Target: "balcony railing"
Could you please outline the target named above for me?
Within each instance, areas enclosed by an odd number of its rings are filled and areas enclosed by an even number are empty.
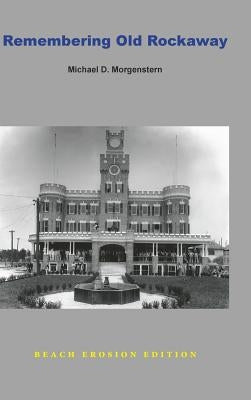
[[[135,261],[133,262],[152,262],[152,256],[134,256],[133,260]]]

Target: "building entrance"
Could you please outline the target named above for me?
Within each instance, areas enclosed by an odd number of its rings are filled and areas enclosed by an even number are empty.
[[[100,248],[99,261],[102,262],[125,262],[126,260],[126,256],[124,247],[119,245],[114,244],[110,244],[108,245],[103,246]]]

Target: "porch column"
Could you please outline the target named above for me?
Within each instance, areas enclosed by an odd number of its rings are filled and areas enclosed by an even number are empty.
[[[43,254],[46,255],[46,241],[44,241],[44,245]]]
[[[127,273],[129,273],[133,271],[133,242],[127,242],[125,247],[126,255],[126,269]]]
[[[177,256],[176,269],[177,271],[177,266],[178,264],[182,265],[183,263],[182,247],[182,243],[177,243]]]
[[[140,275],[142,275],[142,265],[140,265]]]
[[[75,256],[75,241],[72,243],[73,247],[73,253]]]
[[[154,243],[151,245],[153,246],[152,249],[152,256],[154,256]]]
[[[208,262],[208,255],[207,246],[208,245],[204,244],[202,246],[202,265],[206,265]]]
[[[92,242],[92,272],[99,272],[99,247],[97,242]]]

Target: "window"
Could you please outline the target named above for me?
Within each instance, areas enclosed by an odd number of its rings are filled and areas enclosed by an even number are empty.
[[[131,230],[136,233],[138,232],[138,223],[136,222],[131,222],[130,227]]]
[[[56,211],[62,213],[62,211],[63,207],[61,206],[63,206],[61,201],[57,201],[56,206]]]
[[[142,275],[148,275],[148,271],[149,273],[148,269],[148,265],[142,265]]]
[[[141,227],[142,234],[143,233],[148,233],[149,229],[149,227],[148,222],[142,222]]]
[[[106,182],[105,185],[105,193],[111,193],[112,191],[112,182]]]
[[[167,203],[167,212],[168,216],[170,214],[172,214],[172,203]]]
[[[67,233],[68,232],[76,232],[76,222],[74,221],[68,221],[66,224]]]
[[[133,272],[134,275],[140,275],[140,265],[134,265]]]
[[[211,255],[215,255],[215,250],[212,248],[208,248],[208,255],[213,256]]]
[[[154,223],[153,222],[152,229],[153,233],[161,233],[162,229],[162,225],[158,222]]]
[[[42,221],[42,232],[48,232],[48,220],[46,219]]]
[[[80,221],[78,224],[78,232],[86,232],[86,221]]]
[[[72,215],[77,213],[77,207],[75,203],[69,203],[67,206],[67,213],[68,215]]]
[[[137,207],[138,209],[137,204],[132,204],[131,207],[131,215],[137,215]]]
[[[79,206],[79,213],[82,214],[86,214],[86,203],[80,203]]]
[[[95,204],[91,204],[90,206],[90,210],[91,214],[97,214],[97,205]]]
[[[118,220],[107,220],[106,223],[106,230],[109,232],[118,232],[120,229],[120,221]]]
[[[56,232],[61,232],[62,230],[62,224],[61,220],[56,220]]]
[[[121,182],[117,182],[115,186],[115,192],[118,193],[123,193],[123,183]]]
[[[168,221],[166,225],[166,233],[171,234],[172,234],[172,222],[170,221],[171,222]]]
[[[160,216],[160,205],[159,204],[155,204],[153,207],[153,212],[154,210],[153,215],[156,216]]]
[[[180,234],[185,234],[185,222],[180,222]]]
[[[185,214],[185,206],[184,202],[180,202],[179,205],[179,214]]]
[[[161,276],[162,274],[162,265],[158,265],[158,275]]]
[[[109,202],[111,201],[107,202],[107,204],[106,209],[108,213],[122,213],[123,211],[123,205],[122,203],[118,201],[114,202]]]
[[[148,205],[147,204],[143,204],[142,207],[142,215],[144,216],[148,216]]]
[[[46,200],[42,202],[42,212],[44,213],[49,212],[49,202],[50,201]]]
[[[121,203],[117,202],[115,203],[114,204],[114,212],[116,213],[120,213],[120,204]]]

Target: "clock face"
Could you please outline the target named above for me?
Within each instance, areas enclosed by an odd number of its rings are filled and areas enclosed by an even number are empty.
[[[120,170],[119,166],[117,165],[111,165],[109,169],[109,171],[111,175],[115,175],[119,174]]]
[[[114,148],[115,148],[119,147],[120,143],[120,139],[117,137],[112,137],[109,142],[111,147]]]

